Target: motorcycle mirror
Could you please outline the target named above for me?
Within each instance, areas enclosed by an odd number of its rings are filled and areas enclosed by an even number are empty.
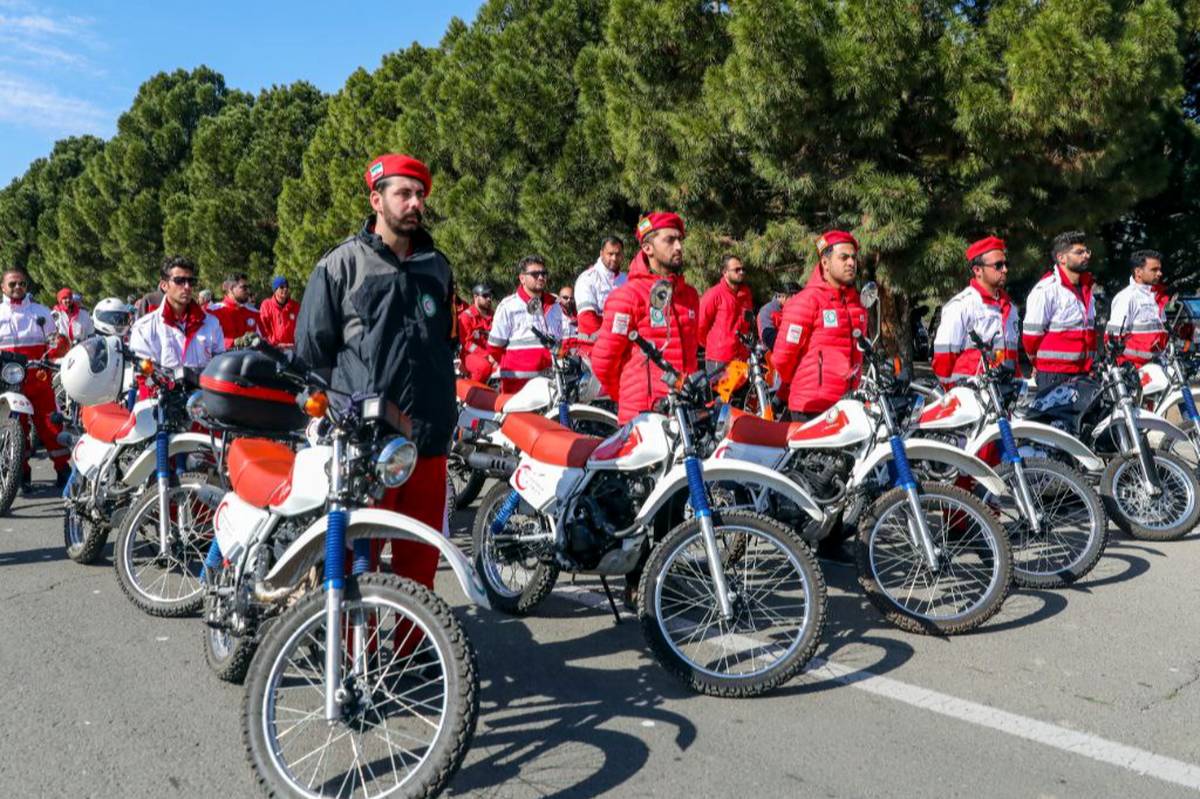
[[[659,280],[652,286],[649,297],[650,306],[654,309],[660,311],[667,307],[670,303],[672,298],[673,292],[672,284],[666,280]]]
[[[874,306],[878,300],[878,287],[876,282],[872,281],[864,285],[860,292],[860,300],[863,306],[868,309]]]
[[[540,297],[534,295],[527,303],[526,308],[528,313],[533,316],[536,317],[541,315],[542,305],[542,301]]]

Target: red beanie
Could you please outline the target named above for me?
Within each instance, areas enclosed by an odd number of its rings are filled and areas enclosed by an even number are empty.
[[[677,229],[682,237],[686,237],[684,223],[681,217],[674,213],[668,212],[654,212],[643,217],[639,222],[636,229],[636,237],[640,244],[646,235],[656,230],[670,228]]]
[[[818,254],[822,253],[827,248],[843,243],[848,243],[852,245],[857,253],[859,249],[859,244],[853,235],[845,231],[837,230],[830,230],[821,235],[816,242],[816,247]]]
[[[381,180],[388,177],[401,176],[409,177],[420,181],[424,186],[426,195],[431,193],[432,181],[429,169],[423,162],[409,156],[400,154],[385,154],[374,159],[367,168],[364,174],[364,178],[369,188],[373,191],[376,184]]]
[[[988,252],[994,250],[1006,250],[1006,242],[998,237],[990,236],[972,243],[967,249],[965,253],[966,260],[969,262],[975,258]]]

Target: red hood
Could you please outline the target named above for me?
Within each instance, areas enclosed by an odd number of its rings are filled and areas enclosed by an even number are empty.
[[[652,272],[650,268],[644,252],[639,250],[629,265],[627,280],[631,282],[638,280],[656,281],[662,279],[669,279],[674,290],[686,285],[686,280],[682,274],[673,274],[665,278]]]
[[[805,288],[816,288],[825,290],[832,297],[836,299],[844,299],[848,302],[859,302],[858,291],[852,286],[847,288],[835,287],[826,281],[821,263],[819,260],[814,266]]]

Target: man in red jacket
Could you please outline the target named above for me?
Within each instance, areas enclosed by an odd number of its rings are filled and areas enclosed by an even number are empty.
[[[212,304],[206,311],[217,318],[223,331],[225,349],[232,349],[236,341],[246,334],[258,332],[259,313],[257,308],[249,304],[250,293],[248,279],[244,273],[232,274],[225,282],[226,294],[222,302]]]
[[[611,292],[605,304],[602,324],[592,351],[592,364],[595,375],[610,397],[617,400],[619,421],[624,424],[638,414],[652,409],[656,400],[667,395],[667,388],[661,379],[661,373],[627,337],[632,330],[656,346],[673,367],[686,374],[696,371],[699,297],[683,276],[683,243],[685,232],[683,220],[677,214],[657,212],[644,217],[637,226],[638,251],[630,264],[627,283]],[[670,301],[662,311],[652,310],[649,300],[651,289],[660,282],[666,282],[672,289]]]
[[[296,321],[300,310],[299,303],[290,298],[290,287],[286,277],[276,276],[272,282],[272,296],[263,303],[259,311],[259,321],[260,333],[265,340],[276,347],[287,350],[294,350]]]
[[[857,268],[858,243],[852,234],[834,229],[825,233],[816,242],[820,256],[806,287],[784,305],[779,331],[773,351],[774,364],[783,384],[780,392],[788,398],[788,407],[794,420],[806,420],[825,411],[850,391],[857,387],[861,376],[861,355],[853,338],[854,329],[866,334],[867,315],[854,286]]]
[[[718,373],[731,361],[737,359],[744,360],[748,354],[738,335],[750,333],[752,322],[745,321],[747,312],[753,314],[753,299],[751,290],[745,282],[745,268],[741,259],[731,255],[724,255],[721,262],[721,279],[702,296],[700,303],[698,334],[705,347],[706,371],[710,374]]]
[[[488,351],[487,342],[493,320],[494,298],[492,287],[485,283],[479,283],[473,287],[473,303],[465,308],[458,316],[458,333],[460,345],[460,361],[462,370],[469,379],[479,382],[488,382],[497,364]]]

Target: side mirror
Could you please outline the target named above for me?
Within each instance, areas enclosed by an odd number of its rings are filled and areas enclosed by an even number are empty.
[[[652,287],[649,296],[649,301],[651,308],[657,311],[661,311],[667,307],[671,301],[673,293],[673,288],[671,283],[666,280],[658,280]]]
[[[878,301],[878,287],[876,282],[872,281],[864,285],[860,292],[860,300],[863,306],[868,309],[872,308]]]

